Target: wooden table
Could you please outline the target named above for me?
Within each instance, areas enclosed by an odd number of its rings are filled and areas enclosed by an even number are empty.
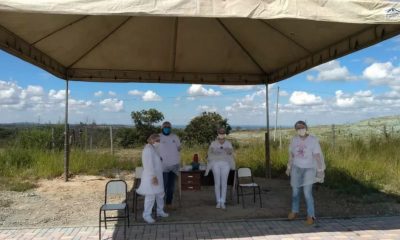
[[[205,170],[181,170],[178,178],[179,184],[178,182],[179,192],[179,203],[181,206],[182,191],[200,191],[202,186],[214,186],[214,179],[213,174],[211,169],[206,177],[205,174]],[[231,169],[228,178],[228,185],[233,187],[230,189],[231,195],[232,200],[235,191],[236,183],[236,171]]]

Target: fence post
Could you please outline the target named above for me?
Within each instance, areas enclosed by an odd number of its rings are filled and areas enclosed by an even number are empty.
[[[52,143],[51,145],[53,152],[55,147],[54,133],[54,128],[52,128],[52,134],[51,132],[52,136]]]
[[[335,124],[332,124],[332,148],[335,148]]]
[[[92,151],[92,142],[93,144],[92,132],[90,135],[90,151]]]
[[[113,155],[114,154],[113,145],[113,133],[112,126],[109,127],[110,131],[110,140],[111,154]]]

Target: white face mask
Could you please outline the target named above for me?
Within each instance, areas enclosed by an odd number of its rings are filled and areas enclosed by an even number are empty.
[[[225,139],[226,135],[224,134],[218,134],[218,137],[216,138],[223,140],[221,139]]]
[[[159,147],[160,143],[159,142],[155,142],[154,144],[153,142],[153,146],[157,149]]]
[[[306,131],[308,131],[304,128],[305,129],[298,129],[297,132],[299,136],[305,136],[306,135]]]

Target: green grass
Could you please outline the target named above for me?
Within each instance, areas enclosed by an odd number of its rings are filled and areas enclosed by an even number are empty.
[[[39,179],[43,178],[48,179],[54,178],[62,175],[64,170],[64,156],[62,151],[51,151],[35,149],[9,148],[0,152],[0,189],[19,191],[23,191],[35,187],[35,182]],[[133,170],[133,162],[126,160],[120,160],[116,157],[107,153],[87,152],[78,150],[70,153],[70,166],[69,171],[74,174],[80,174],[99,175],[112,176],[113,169],[124,170]]]
[[[327,167],[324,186],[334,189],[340,193],[360,196],[368,201],[375,199],[374,194],[381,192],[400,196],[400,157],[398,147],[400,143],[400,137],[388,137],[368,136],[361,138],[338,138],[334,148],[328,138],[321,137],[321,143]],[[0,189],[23,191],[35,187],[35,183],[38,179],[45,178],[49,179],[63,175],[63,152],[33,149],[9,148],[0,150]],[[112,177],[116,170],[133,170],[136,165],[140,165],[141,148],[129,151],[123,150],[123,154],[119,153],[112,155],[104,151],[99,151],[88,152],[77,150],[72,151],[70,157],[70,171],[74,174],[84,174],[108,176]],[[234,134],[235,156],[237,167],[250,167],[256,176],[265,177],[265,149],[263,140],[260,134],[253,137],[251,133],[247,132],[245,138],[241,138],[240,134]],[[288,138],[284,137],[281,148],[277,142],[271,142],[272,177],[283,177],[286,168],[288,156]],[[188,147],[184,145],[181,152],[182,164],[190,164],[194,153],[198,153],[202,162],[207,154],[208,145],[200,145]]]

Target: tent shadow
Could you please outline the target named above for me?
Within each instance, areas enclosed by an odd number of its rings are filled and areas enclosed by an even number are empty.
[[[237,203],[235,198],[227,203],[228,208],[226,212],[216,211],[213,199],[213,187],[205,187],[199,192],[184,192],[182,198],[182,207],[176,211],[166,220],[159,221],[155,224],[145,224],[141,216],[143,209],[143,196],[138,204],[137,221],[134,221],[133,204],[133,188],[128,192],[131,224],[127,231],[127,239],[157,238],[170,239],[205,239],[238,238],[293,234],[348,232],[354,232],[370,230],[386,230],[397,229],[400,224],[400,217],[394,217],[400,214],[400,198],[397,194],[383,193],[373,184],[365,184],[354,179],[347,173],[339,169],[330,169],[324,184],[315,184],[314,195],[319,218],[316,224],[312,226],[305,226],[304,221],[304,213],[298,220],[289,221],[285,218],[290,206],[290,189],[287,177],[277,173],[273,180],[256,179],[261,185],[263,190],[263,208],[258,208],[258,202],[254,203],[251,196],[246,199],[246,209]],[[124,239],[123,221],[119,221],[111,236],[111,239]],[[344,179],[340,183],[331,181],[338,178]],[[301,212],[306,212],[302,202]],[[392,206],[396,206],[393,211],[389,211]],[[279,195],[273,199],[271,195]],[[203,203],[207,206],[197,206]]]

